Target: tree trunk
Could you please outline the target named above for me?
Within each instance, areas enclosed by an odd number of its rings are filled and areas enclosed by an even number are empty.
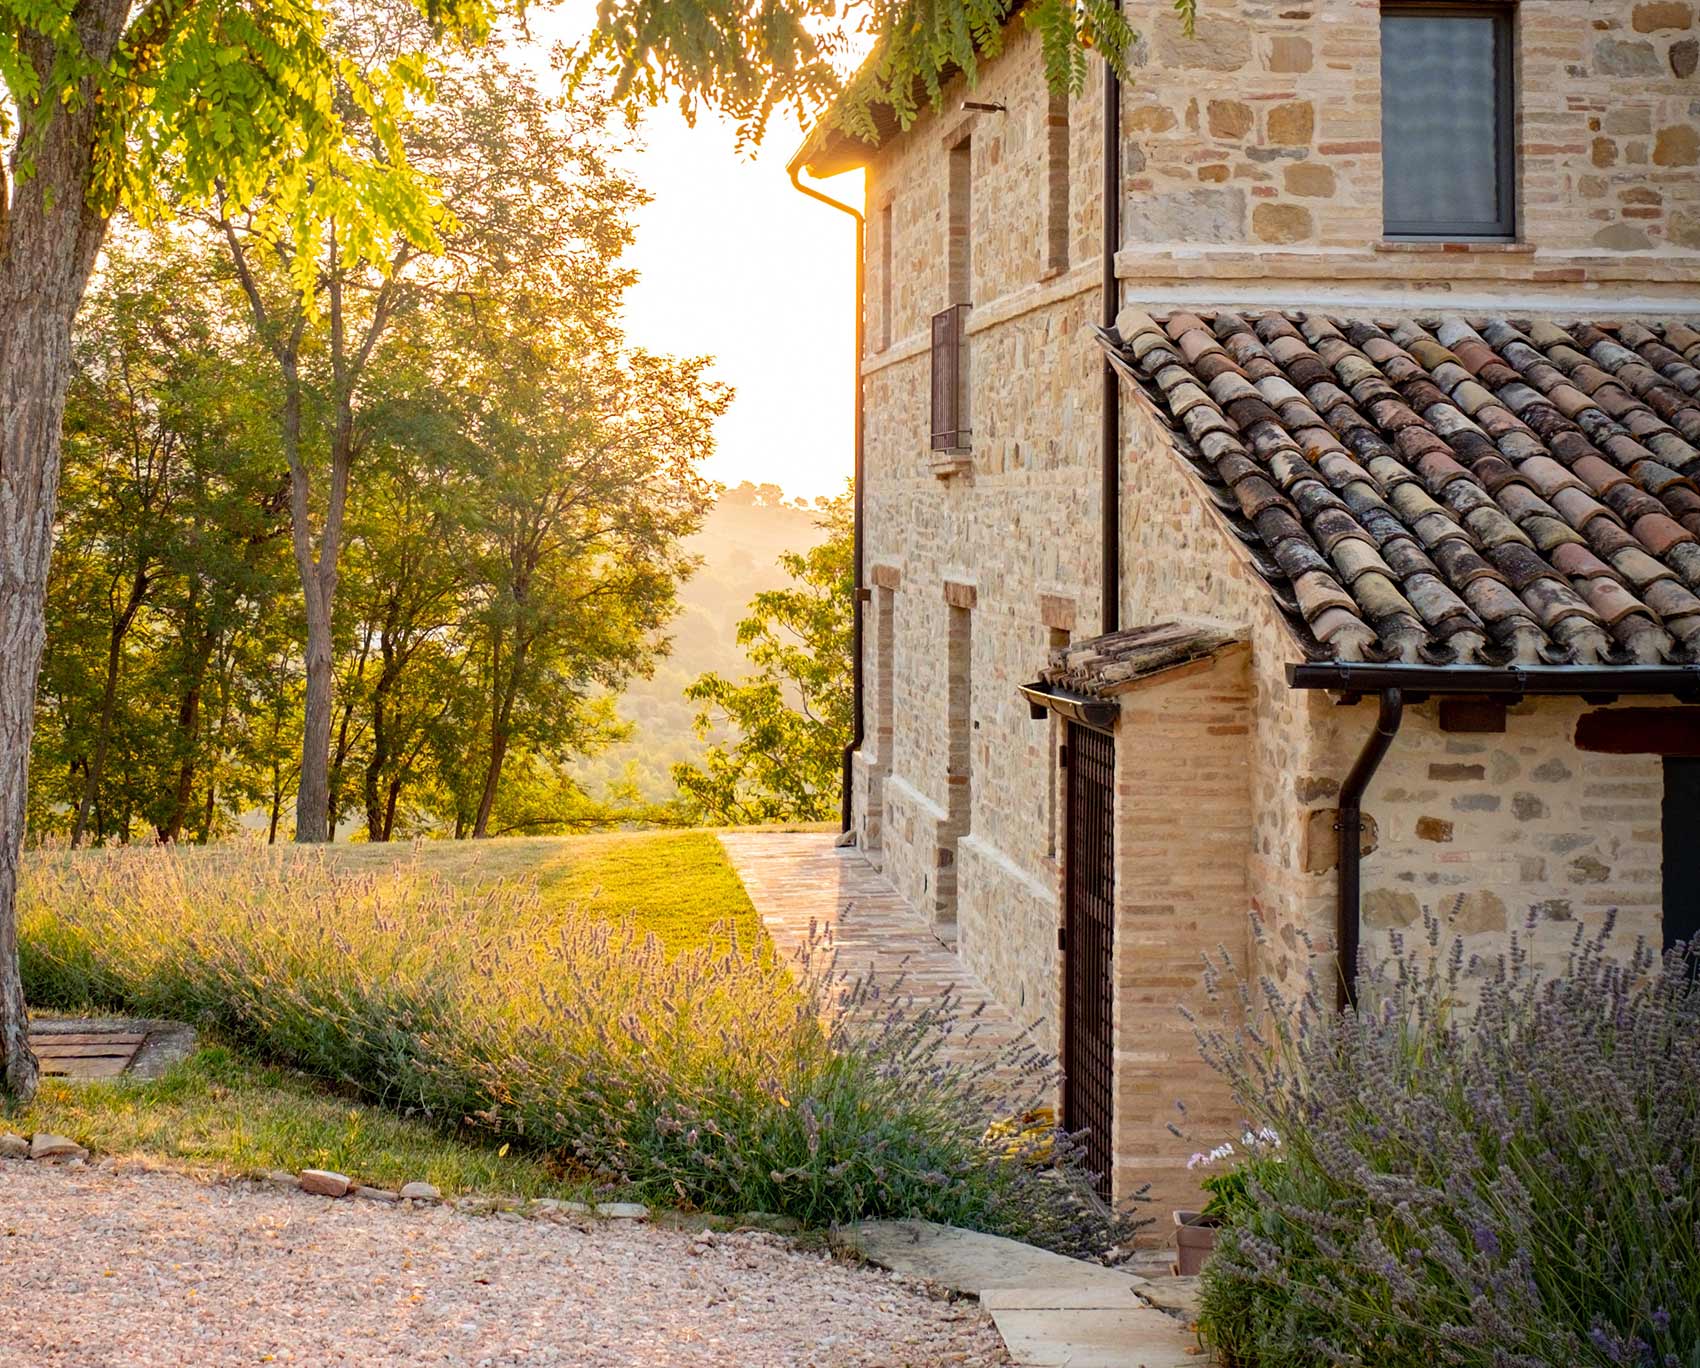
[[[292,522],[296,525],[296,568],[301,574],[301,586],[308,610],[308,658],[306,662],[306,704],[301,732],[301,784],[296,790],[296,839],[305,843],[327,840],[326,817],[330,811],[330,729],[335,671],[331,670],[331,596],[320,574],[320,562],[331,550],[322,544],[317,562],[309,545],[307,472],[297,463],[299,498]],[[331,571],[331,583],[335,583],[335,571]]]
[[[45,634],[44,608],[59,474],[61,423],[70,370],[72,324],[107,225],[104,217],[87,206],[93,171],[95,84],[90,76],[64,101],[57,96],[16,110],[16,135],[33,148],[33,175],[13,188],[0,169],[0,1089],[22,1100],[34,1094],[39,1068],[27,1042],[28,1025],[17,954],[16,890],[26,820],[28,773],[37,677]],[[83,48],[96,70],[111,59],[130,0],[85,0],[70,12]],[[50,42],[24,28],[18,53],[44,79],[58,56]]]
[[[491,728],[491,745],[484,784],[472,835],[474,839],[488,839],[490,817],[498,791],[505,754],[511,735],[512,713],[525,654],[523,645],[516,643],[505,687],[492,699]]]
[[[403,785],[404,775],[397,773],[388,786],[383,818],[382,841],[389,842],[393,836],[393,828],[401,790]]]
[[[387,708],[388,694],[399,676],[401,668],[391,631],[387,623],[380,633],[381,671],[372,691],[371,710],[372,747],[363,777],[363,793],[366,810],[368,841],[380,842],[389,840],[389,827],[380,793],[380,782],[390,759],[390,739]],[[388,809],[393,820],[394,789],[392,785]]]
[[[334,843],[341,808],[343,779],[350,746],[350,728],[356,700],[353,695],[344,700],[335,746],[329,763],[327,783],[327,842]],[[371,635],[369,627],[364,634],[359,655],[356,660],[353,678],[354,684],[363,684],[365,665],[370,653]]]
[[[103,772],[112,727],[124,640],[145,597],[150,581],[145,569],[139,567],[133,577],[126,604],[110,628],[107,666],[93,760],[87,768],[83,790],[74,821],[70,841],[72,848],[80,846]]]
[[[179,742],[183,748],[173,805],[167,821],[157,829],[160,841],[169,844],[177,841],[188,818],[197,769],[195,752],[200,710],[206,673],[217,635],[210,629],[205,632],[195,658],[194,668],[181,699],[178,715]]]

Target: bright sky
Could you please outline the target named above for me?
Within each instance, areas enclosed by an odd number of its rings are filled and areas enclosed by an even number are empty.
[[[808,497],[840,491],[851,473],[854,298],[854,224],[849,216],[795,192],[784,167],[803,137],[793,117],[776,117],[756,158],[738,153],[732,126],[705,113],[691,129],[673,108],[646,112],[631,170],[654,199],[636,219],[636,244],[628,258],[641,274],[627,301],[625,320],[630,341],[655,351],[715,356],[717,377],[737,389],[734,403],[717,428],[717,451],[704,473],[729,485],[745,480],[778,484],[790,495]],[[532,15],[541,66],[552,42],[583,30],[591,8],[579,1]],[[819,184],[827,194],[860,207],[863,192],[859,172]]]

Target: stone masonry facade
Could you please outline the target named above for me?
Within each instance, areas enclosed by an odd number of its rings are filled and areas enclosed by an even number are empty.
[[[1015,1016],[1059,1043],[1063,964],[1057,941],[1066,840],[1059,803],[1059,720],[1035,720],[1018,692],[1056,647],[1101,631],[1099,534],[1101,74],[1094,65],[1079,96],[1060,102],[1045,87],[1037,38],[1016,19],[970,96],[1003,112],[966,112],[959,80],[939,109],[867,155],[864,612],[867,737],[854,763],[854,823],[861,847]],[[1700,26],[1682,0],[1559,0],[1516,7],[1517,238],[1511,242],[1389,242],[1382,231],[1378,5],[1343,1],[1200,4],[1197,38],[1186,39],[1165,13],[1143,35],[1123,94],[1121,304],[1147,309],[1234,307],[1601,317],[1700,313]],[[1207,671],[1125,694],[1117,728],[1116,1190],[1124,1195],[1150,1180],[1161,1203],[1184,1206],[1194,1192],[1184,1155],[1234,1130],[1233,1110],[1199,1062],[1176,1005],[1202,1000],[1201,956],[1223,945],[1251,964],[1250,913],[1267,928],[1259,969],[1296,988],[1308,955],[1333,951],[1333,804],[1375,710],[1289,689],[1283,671],[1301,652],[1285,618],[1148,413],[1121,404],[1121,624],[1198,614],[1242,627],[1248,644]],[[1583,703],[1552,700],[1513,706],[1501,734],[1443,732],[1432,703],[1415,707],[1364,803],[1374,829],[1363,865],[1366,944],[1454,905],[1471,947],[1490,950],[1533,915],[1539,953],[1557,962],[1575,929],[1616,910],[1623,935],[1659,938],[1661,833],[1659,757],[1581,753],[1573,740]],[[967,303],[967,446],[940,454],[929,443],[930,321],[942,308]],[[1190,1139],[1167,1133],[1176,1100],[1189,1106]]]

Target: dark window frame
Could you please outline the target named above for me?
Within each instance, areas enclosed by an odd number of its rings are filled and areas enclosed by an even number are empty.
[[[1380,11],[1382,25],[1390,17],[1461,17],[1491,19],[1494,48],[1496,185],[1497,214],[1493,221],[1402,221],[1387,216],[1384,197],[1383,234],[1389,240],[1420,241],[1471,239],[1514,242],[1518,237],[1516,112],[1518,103],[1515,75],[1515,5],[1491,0],[1469,3],[1458,0],[1383,0]],[[1384,117],[1382,130],[1383,166],[1388,138]]]

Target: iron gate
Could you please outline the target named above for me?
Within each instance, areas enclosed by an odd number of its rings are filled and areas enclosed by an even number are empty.
[[[1109,733],[1071,722],[1066,737],[1067,774],[1064,957],[1065,998],[1063,1015],[1064,1125],[1071,1131],[1084,1130],[1088,1166],[1099,1175],[1099,1195],[1109,1198],[1112,1159],[1114,832],[1114,740]]]

